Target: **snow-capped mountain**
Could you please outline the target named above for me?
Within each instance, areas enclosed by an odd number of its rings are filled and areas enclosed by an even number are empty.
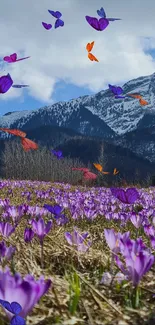
[[[145,125],[145,115],[150,116],[150,122],[152,119],[152,115],[155,111],[153,108],[155,107],[155,73],[152,75],[138,78],[125,83],[123,87],[124,94],[131,93],[139,93],[149,102],[149,106],[141,107],[138,99],[134,99],[130,97],[125,99],[115,99],[109,89],[101,91],[95,95],[79,97],[68,102],[59,102],[50,106],[46,106],[37,110],[16,112],[8,113],[1,117],[0,118],[0,127],[11,127],[9,128],[17,127],[20,129],[30,129],[45,125],[53,125],[62,127],[71,128],[83,134],[95,136],[110,137],[116,134],[121,135],[136,129],[142,121]]]
[[[96,136],[106,140],[130,149],[137,154],[146,158],[153,162],[155,161],[155,145],[152,136],[155,129],[155,73],[149,76],[140,77],[124,84],[123,89],[124,95],[128,93],[137,93],[143,96],[144,99],[148,101],[149,105],[143,107],[139,105],[139,100],[128,97],[124,99],[115,99],[113,95],[109,89],[101,91],[95,95],[79,97],[68,102],[59,102],[50,106],[46,106],[37,110],[29,111],[9,112],[0,118],[0,127],[17,128],[23,130],[31,130],[48,125],[63,128],[71,129],[78,133],[90,136]],[[1,133],[0,137],[3,138],[7,137],[7,134]],[[151,135],[149,131],[149,137],[145,135],[148,129],[151,130]],[[139,137],[137,132],[141,132]],[[140,131],[144,129],[146,132]],[[133,142],[133,136],[135,140]]]

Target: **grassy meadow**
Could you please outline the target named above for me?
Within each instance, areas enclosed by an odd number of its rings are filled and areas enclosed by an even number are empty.
[[[135,240],[141,237],[145,245],[151,250],[153,256],[155,251],[151,245],[149,236],[143,224],[136,225],[129,219],[132,214],[141,218],[146,218],[153,227],[155,213],[154,210],[155,192],[153,188],[143,189],[138,189],[140,198],[135,204],[125,205],[112,196],[110,189],[106,188],[72,186],[68,184],[32,181],[22,181],[0,180],[0,200],[1,222],[8,222],[15,226],[15,231],[8,236],[0,234],[0,241],[4,240],[7,246],[11,245],[17,249],[11,258],[7,260],[3,258],[1,262],[3,270],[7,264],[13,274],[18,273],[23,277],[27,274],[33,275],[36,281],[41,275],[52,281],[50,288],[41,298],[26,318],[26,324],[42,325],[59,324],[67,325],[72,324],[86,324],[90,325],[101,324],[116,324],[120,325],[135,324],[145,324],[150,325],[154,323],[155,283],[154,276],[155,270],[154,263],[148,272],[142,276],[136,292],[131,279],[117,281],[116,274],[121,271],[112,257],[112,252],[105,240],[104,229],[113,229],[117,232],[125,233],[130,230],[130,238]],[[26,227],[32,227],[29,220],[43,218],[46,223],[52,219],[52,227],[44,238],[42,249],[39,239],[36,234],[30,242],[24,242],[24,232]],[[65,232],[73,233],[74,227],[81,233],[88,232],[88,236],[84,242],[89,248],[84,251],[78,250],[76,245],[69,245],[65,237]],[[50,212],[43,208],[44,204],[52,206],[57,204],[63,208],[63,213],[67,219],[66,223],[54,218]],[[9,324],[3,308],[1,308],[1,324]],[[112,277],[109,283],[109,273]],[[105,279],[101,281],[104,273]],[[0,290],[0,299],[2,299]]]

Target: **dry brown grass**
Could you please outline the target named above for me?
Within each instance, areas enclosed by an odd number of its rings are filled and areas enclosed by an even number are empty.
[[[44,270],[41,269],[40,256],[40,247],[39,242],[36,237],[30,244],[25,243],[23,238],[24,230],[27,224],[27,216],[23,218],[15,233],[9,238],[5,240],[7,244],[10,244],[17,247],[17,251],[14,258],[15,267],[16,271],[21,273],[22,275],[31,274],[37,279],[42,274],[48,279],[52,280],[53,286],[34,308],[32,312],[27,318],[27,325],[33,324],[44,325],[60,324],[67,325],[72,324],[83,325],[128,325],[132,324],[137,325],[153,325],[149,319],[154,311],[154,300],[151,293],[155,291],[155,271],[154,266],[151,270],[144,278],[141,284],[144,288],[142,292],[142,303],[141,308],[137,310],[133,310],[126,307],[124,301],[125,287],[119,293],[114,285],[107,287],[99,284],[103,271],[108,271],[108,261],[110,257],[110,252],[106,244],[103,233],[105,228],[115,227],[116,231],[120,231],[119,225],[115,226],[113,222],[109,222],[102,216],[100,216],[91,223],[86,220],[80,221],[73,221],[70,217],[70,222],[65,226],[61,227],[55,226],[45,238],[44,245]],[[81,230],[85,230],[89,232],[92,245],[87,253],[78,253],[71,247],[69,247],[64,237],[64,231],[71,231],[75,225]],[[68,302],[69,304],[69,296],[68,292],[69,286],[69,280],[66,276],[66,274],[70,275],[75,268],[80,278],[81,292],[78,308],[74,317],[69,313]],[[23,199],[20,194],[23,189],[13,189],[14,197],[9,197],[12,205],[19,205],[27,201]],[[50,203],[52,201],[36,199],[35,192],[32,201],[28,204],[42,206],[46,203]],[[7,190],[5,188],[1,190],[0,198],[6,198],[7,194]],[[58,185],[53,185],[40,186],[41,191],[53,186],[60,187]],[[130,226],[130,230],[134,238],[134,228]],[[129,230],[128,224],[123,232]],[[72,191],[76,188],[72,186]],[[7,265],[11,266],[9,261]],[[86,189],[80,188],[84,191]],[[114,272],[116,271],[114,266]]]

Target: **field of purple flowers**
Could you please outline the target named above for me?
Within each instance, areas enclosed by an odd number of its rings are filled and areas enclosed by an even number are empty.
[[[0,180],[0,255],[1,262],[0,275],[0,304],[2,299],[10,303],[14,301],[21,305],[22,311],[18,314],[25,319],[27,325],[47,325],[51,324],[74,325],[92,325],[115,324],[119,325],[138,324],[154,325],[155,321],[155,265],[154,261],[155,249],[155,190],[151,187],[147,189],[138,189],[139,197],[134,204],[124,204],[117,198],[113,196],[111,190],[106,188],[88,188],[72,186],[68,184],[32,181],[20,181]],[[14,315],[5,308],[0,305],[0,325],[7,325]]]

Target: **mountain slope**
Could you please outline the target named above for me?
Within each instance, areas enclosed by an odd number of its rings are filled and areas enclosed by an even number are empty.
[[[130,149],[133,152],[140,157],[147,159],[151,162],[155,163],[155,127],[149,127],[147,128],[141,128],[134,131],[128,133],[120,137],[113,139],[113,143],[122,147]]]
[[[46,106],[37,110],[8,113],[0,118],[0,125],[3,127],[16,127],[24,129],[33,128],[45,125],[51,125],[60,126],[68,128],[72,128],[76,131],[85,134],[110,138],[117,134],[121,135],[140,127],[140,123],[144,123],[150,116],[155,105],[155,73],[152,75],[138,78],[125,83],[123,87],[124,93],[140,93],[150,104],[146,107],[142,108],[140,105],[138,100],[129,97],[124,100],[120,99],[115,99],[109,89],[101,91],[95,95],[79,97],[79,98],[66,102],[59,102],[50,106]]]

